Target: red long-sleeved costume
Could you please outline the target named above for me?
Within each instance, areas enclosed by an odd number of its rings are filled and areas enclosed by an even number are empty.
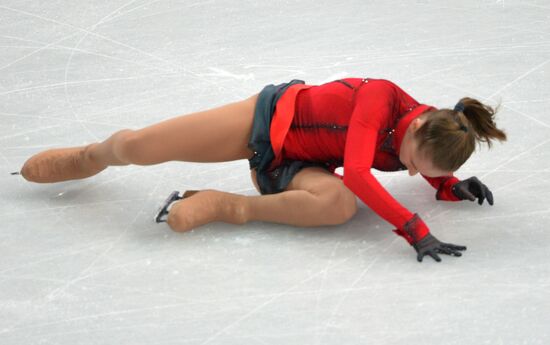
[[[384,171],[403,170],[407,168],[399,161],[399,151],[404,134],[411,121],[424,112],[438,109],[428,105],[420,104],[395,84],[388,80],[365,78],[347,78],[319,85],[291,85],[278,102],[272,123],[270,135],[276,156],[269,169],[276,167],[283,159],[328,162],[331,172],[336,176],[368,206],[379,215],[397,228],[395,232],[404,237],[410,243],[416,242],[425,236],[429,230],[422,220],[404,207],[389,194],[371,173],[371,168]],[[453,176],[446,176],[433,178],[422,175],[437,190],[436,198],[440,200],[459,201],[450,188],[460,180]],[[340,166],[344,166],[344,177],[333,171]]]

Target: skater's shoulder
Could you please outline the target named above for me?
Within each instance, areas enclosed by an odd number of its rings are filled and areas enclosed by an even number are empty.
[[[395,93],[399,88],[395,83],[387,79],[377,78],[363,78],[361,86],[360,84],[360,89],[363,89],[365,93],[369,94],[370,93],[383,94],[390,95]]]
[[[394,82],[392,80],[381,78],[367,78],[368,83],[369,83],[379,86],[377,87],[395,88],[399,86]]]

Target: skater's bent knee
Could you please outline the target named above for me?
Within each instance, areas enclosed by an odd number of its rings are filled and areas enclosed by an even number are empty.
[[[352,218],[353,218],[357,211],[356,196],[346,188],[339,187],[341,188],[329,189],[320,197],[320,200],[323,205],[321,208],[326,211],[322,212],[324,217],[327,217],[329,223],[336,225],[344,224]]]

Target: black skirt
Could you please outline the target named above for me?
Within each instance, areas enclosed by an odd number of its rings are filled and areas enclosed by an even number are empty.
[[[277,85],[269,84],[263,88],[258,97],[255,109],[252,132],[248,146],[255,154],[249,161],[250,169],[256,169],[256,176],[261,194],[274,194],[284,191],[296,173],[305,167],[317,166],[322,167],[328,170],[327,164],[323,163],[292,160],[283,160],[281,164],[272,171],[268,172],[267,170],[275,156],[271,145],[270,136],[270,126],[276,103],[289,86],[296,84],[306,84],[301,80],[294,79],[288,83],[284,83]]]

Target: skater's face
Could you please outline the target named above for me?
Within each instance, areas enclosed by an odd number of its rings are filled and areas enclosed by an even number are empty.
[[[435,177],[452,175],[453,171],[445,171],[435,167],[430,156],[424,152],[418,149],[418,140],[414,138],[414,133],[425,123],[425,117],[421,116],[413,120],[409,126],[402,141],[400,151],[399,158],[402,164],[403,164],[407,167],[409,175],[413,176],[419,173],[428,177]]]

